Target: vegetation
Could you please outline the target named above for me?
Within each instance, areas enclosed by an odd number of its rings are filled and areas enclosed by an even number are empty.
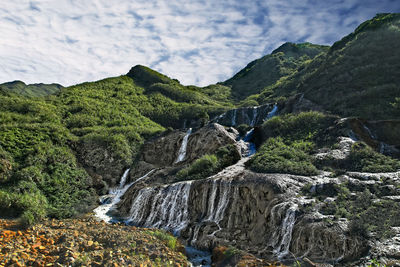
[[[375,151],[369,146],[362,142],[357,142],[352,146],[351,151],[346,163],[346,169],[354,171],[369,172],[392,172],[400,170],[400,161],[387,156],[381,154]]]
[[[315,175],[319,173],[316,168],[312,163],[311,157],[306,153],[310,148],[311,143],[303,142],[293,142],[289,145],[285,144],[281,136],[276,138],[269,138],[261,147],[254,157],[248,162],[248,166],[254,171],[268,173],[285,173],[303,175]]]
[[[379,14],[375,17],[361,24],[354,32],[332,46],[327,54],[320,54],[312,60],[306,61],[289,75],[281,78],[274,83],[266,83],[257,100],[260,103],[270,102],[283,96],[287,97],[299,93],[304,93],[304,97],[322,106],[333,113],[343,116],[356,116],[368,119],[395,119],[400,116],[400,112],[393,100],[399,96],[398,86],[400,79],[398,73],[400,58],[400,53],[392,53],[394,48],[400,41],[400,14]]]
[[[194,180],[203,179],[217,173],[226,167],[231,165],[235,163],[240,159],[240,155],[234,145],[228,145],[218,149],[215,155],[205,155],[200,158],[196,160],[190,165],[188,167],[184,168],[177,173],[177,180]]]
[[[144,140],[160,133],[168,126],[178,127],[183,124],[183,120],[209,116],[208,112],[218,112],[227,108],[225,104],[210,97],[219,90],[210,88],[205,95],[200,88],[182,86],[178,82],[147,68],[139,66],[140,75],[115,77],[95,82],[85,83],[61,89],[57,94],[39,98],[19,96],[6,90],[1,89],[0,100],[0,173],[1,193],[0,202],[3,216],[20,217],[24,223],[30,224],[47,216],[58,218],[70,217],[86,211],[94,205],[96,193],[93,188],[101,189],[105,181],[93,181],[87,172],[111,172],[116,168],[124,168],[130,165],[137,155]],[[113,159],[114,165],[108,166],[110,161],[107,157]]]
[[[178,241],[176,237],[175,237],[169,233],[162,230],[148,230],[147,233],[153,236],[157,237],[157,238],[165,243],[167,247],[173,250],[176,250],[177,248]]]
[[[373,172],[392,172],[400,169],[400,161],[391,157],[380,154],[364,143],[359,141],[352,146],[349,156],[345,159],[333,162],[316,160],[312,155],[319,149],[325,148],[330,149],[334,148],[336,142],[341,130],[339,126],[335,126],[335,121],[337,117],[316,112],[304,112],[297,114],[288,114],[272,118],[262,125],[262,129],[263,137],[266,141],[251,160],[247,162],[247,166],[251,169],[258,172],[275,173],[287,173],[303,175],[314,175],[318,173],[317,168],[330,170],[339,173],[344,170],[352,171]]]
[[[128,167],[137,156],[144,141],[164,131],[169,127],[180,128],[185,120],[200,119],[205,123],[210,118],[238,105],[244,106],[273,101],[277,102],[299,93],[335,114],[377,119],[395,119],[400,116],[399,75],[400,53],[393,53],[393,49],[400,41],[400,14],[380,14],[363,24],[351,34],[330,48],[307,43],[301,44],[287,43],[276,49],[273,53],[251,63],[226,82],[201,88],[194,86],[183,86],[177,81],[143,66],[134,66],[127,75],[63,88],[58,85],[27,85],[18,81],[0,85],[0,210],[3,217],[20,217],[23,224],[30,224],[47,216],[57,218],[70,217],[88,210],[95,202],[96,193],[93,188],[100,192],[101,173]],[[248,168],[261,172],[281,172],[308,175],[317,174],[317,168],[312,156],[316,150],[334,143],[336,136],[331,127],[336,117],[315,112],[276,116],[261,126],[263,144],[257,153],[248,163]],[[240,158],[235,147],[229,146],[220,149],[213,155],[205,155],[177,173],[177,179],[201,179],[214,174],[223,168],[236,162]],[[352,148],[350,157],[343,164],[345,169],[360,171],[392,171],[399,168],[399,161],[380,155],[362,143],[357,143]],[[244,132],[248,126],[242,124],[239,131]]]
[[[278,80],[291,74],[305,62],[307,62],[316,56],[321,53],[325,53],[329,50],[327,46],[316,45],[309,43],[296,44],[292,43],[285,43],[269,55],[267,55],[250,63],[243,69],[230,79],[224,82],[223,84],[232,87],[232,95],[237,100],[242,100],[248,97],[253,98],[252,104],[256,104],[254,97],[250,95],[259,94],[261,90],[267,86],[275,84]],[[244,103],[250,104],[250,100],[248,100]]]
[[[367,188],[362,191],[355,191],[355,195],[352,195],[352,188],[347,184],[343,184],[337,187],[337,196],[335,201],[333,202],[326,203],[324,208],[320,210],[323,214],[330,215],[335,215],[335,219],[346,218],[350,220],[349,233],[367,238],[371,232],[374,232],[377,238],[387,237],[386,238],[392,235],[391,228],[400,226],[400,215],[398,211],[400,207],[399,203],[392,200],[383,200],[375,201],[373,200],[382,195],[378,187],[375,188],[373,193]]]
[[[262,126],[263,137],[267,140],[260,148],[253,158],[247,162],[247,166],[251,169],[258,172],[273,173],[286,173],[302,175],[314,175],[319,174],[315,166],[311,155],[318,147],[329,144],[335,140],[335,136],[331,134],[326,134],[326,129],[334,121],[335,117],[316,112],[303,112],[305,113],[283,115],[274,117],[267,121]]]
[[[18,95],[30,97],[37,97],[49,95],[54,94],[61,90],[62,86],[58,84],[33,84],[27,85],[23,82],[21,81],[12,81],[14,82],[9,82],[1,84],[0,85],[0,93],[7,94]]]

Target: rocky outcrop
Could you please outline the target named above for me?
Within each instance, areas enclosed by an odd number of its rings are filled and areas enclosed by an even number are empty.
[[[93,141],[89,141],[85,142],[82,142],[77,145],[75,149],[78,153],[77,154],[79,161],[91,177],[93,182],[93,187],[100,193],[106,193],[109,187],[115,186],[118,182],[125,168],[131,164],[131,159],[129,156],[124,158],[112,152],[112,150],[104,143]]]
[[[119,208],[123,217],[133,225],[149,227],[159,227],[180,233],[181,237],[190,245],[205,249],[210,249],[218,245],[233,246],[247,251],[263,258],[271,259],[291,257],[289,251],[297,256],[305,256],[314,261],[330,261],[349,260],[355,257],[359,257],[365,250],[365,243],[355,237],[347,236],[347,223],[328,223],[323,220],[324,216],[318,213],[312,216],[308,213],[304,213],[305,207],[310,205],[313,200],[295,197],[304,185],[325,179],[326,172],[320,176],[312,177],[278,174],[258,174],[244,169],[245,158],[236,164],[205,180],[180,182],[175,184],[159,185],[142,185],[126,195]]]
[[[374,192],[375,196],[382,199],[397,198],[400,193],[398,189],[399,173],[373,174],[350,172],[334,177],[332,173],[324,172],[312,177],[283,174],[267,174],[255,173],[246,169],[245,164],[249,157],[244,157],[237,163],[206,179],[188,181],[174,182],[175,173],[188,163],[202,155],[214,153],[218,148],[227,144],[241,144],[237,141],[238,133],[233,129],[226,129],[218,124],[212,124],[196,131],[174,132],[145,144],[145,149],[138,165],[143,172],[152,168],[157,168],[147,178],[134,183],[126,192],[117,208],[120,218],[135,226],[163,228],[178,234],[189,245],[202,249],[212,249],[218,246],[233,246],[266,260],[291,260],[295,257],[319,263],[338,263],[351,262],[360,258],[367,253],[371,245],[364,236],[350,233],[351,225],[346,218],[335,218],[335,214],[323,210],[339,199],[343,184],[349,191],[349,198],[357,197],[356,192]],[[340,162],[347,158],[354,140],[348,137],[339,137],[335,149],[320,151],[313,156],[320,161],[332,160]],[[182,161],[177,160],[182,151],[182,145],[185,141],[187,144]],[[350,134],[350,129],[341,127],[340,130]]]
[[[353,118],[345,120],[351,128],[354,133],[355,133],[355,137],[362,141],[363,141],[376,150],[383,154],[389,155],[391,156],[400,157],[400,121],[398,120],[367,121],[362,119],[356,118]]]
[[[254,126],[262,124],[269,116],[273,116],[277,111],[277,107],[272,104],[268,104],[264,105],[251,107],[246,107],[230,110],[220,115],[212,120],[212,122],[216,122],[223,125],[228,126],[238,126],[244,124],[254,127]]]
[[[236,139],[239,134],[235,131],[228,132],[224,127],[216,123],[212,123],[195,131],[188,136],[185,156],[181,162],[188,163],[206,154],[213,154],[220,147],[231,144],[236,144]],[[182,143],[187,132],[175,131],[144,144],[141,156],[141,160],[158,168],[172,165],[178,163],[177,161]]]
[[[284,102],[281,109],[281,113],[297,113],[309,111],[318,111],[322,112],[324,111],[323,107],[309,100],[304,97],[304,94],[298,94],[294,96],[289,98],[286,102]]]

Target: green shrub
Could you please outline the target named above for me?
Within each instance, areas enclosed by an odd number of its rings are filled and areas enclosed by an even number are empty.
[[[203,179],[215,174],[225,168],[236,163],[241,157],[235,145],[231,144],[219,148],[214,155],[205,155],[198,159],[193,162],[192,164],[185,168],[180,170],[177,174],[177,180],[194,180]]]
[[[327,144],[327,142],[336,141],[335,136],[331,136],[325,133],[326,129],[333,124],[333,123],[337,118],[333,116],[328,116],[319,112],[312,111],[308,112],[304,112],[296,114],[288,114],[280,116],[276,116],[266,121],[262,126],[262,130],[265,138],[280,136],[286,141],[294,141],[298,140],[305,141],[312,141],[319,144]]]
[[[178,241],[176,237],[173,236],[169,233],[162,230],[156,230],[152,231],[147,231],[147,233],[156,237],[160,240],[164,242],[170,249],[175,250],[177,246]]]
[[[362,142],[357,142],[352,146],[351,151],[346,163],[348,169],[353,171],[370,172],[392,172],[396,171],[400,169],[400,161],[392,158],[388,156],[383,155],[375,151],[370,147],[366,144]]]
[[[231,246],[229,246],[227,250],[223,251],[225,252],[223,253],[227,260],[228,259],[229,259],[236,255],[238,255],[240,252],[241,251],[236,248]]]
[[[310,144],[302,142],[297,142],[292,145],[286,145],[281,137],[277,137],[275,138],[270,138],[263,144],[259,150],[246,164],[252,171],[267,173],[285,173],[301,175],[315,175],[319,172],[313,164],[311,156],[306,153],[309,148]]]
[[[181,170],[177,173],[177,178],[180,180],[184,180],[189,179],[194,180],[206,178],[214,173],[218,166],[218,160],[216,156],[214,155],[205,155],[200,158],[196,160],[188,167]]]

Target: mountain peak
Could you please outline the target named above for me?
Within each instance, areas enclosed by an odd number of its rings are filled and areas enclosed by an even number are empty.
[[[358,26],[355,30],[355,31],[344,37],[340,40],[334,43],[330,49],[329,53],[331,53],[336,50],[343,48],[346,44],[352,40],[358,35],[365,32],[370,31],[378,30],[379,29],[386,26],[387,27],[392,24],[396,24],[393,22],[397,22],[397,27],[399,27],[400,13],[377,13],[376,16],[371,19],[364,22]]]
[[[276,53],[282,52],[287,56],[291,57],[292,56],[301,56],[305,54],[311,57],[315,56],[321,52],[321,50],[328,50],[329,46],[322,45],[318,45],[307,42],[302,43],[298,43],[286,42],[273,51],[271,54],[278,54]]]
[[[168,83],[172,80],[170,78],[148,67],[141,65],[135,65],[135,66],[131,68],[129,72],[128,71],[127,76],[131,78],[136,82],[143,85],[147,86],[151,85],[155,83]]]

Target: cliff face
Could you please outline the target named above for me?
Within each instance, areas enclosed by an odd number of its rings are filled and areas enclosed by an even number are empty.
[[[228,144],[238,144],[236,131],[229,132],[217,124],[211,124],[188,135],[185,159],[181,162],[176,162],[184,138],[188,133],[174,132],[147,143],[139,164],[142,168],[141,174],[153,168],[157,168],[143,179],[131,174],[131,180],[134,184],[128,189],[117,207],[118,215],[130,224],[138,226],[164,228],[177,234],[189,245],[204,249],[211,249],[218,246],[233,246],[266,259],[291,259],[294,255],[299,258],[307,258],[316,262],[346,262],[361,258],[368,250],[368,243],[365,237],[351,234],[348,219],[333,220],[333,215],[323,215],[324,207],[333,201],[338,194],[338,186],[346,184],[358,191],[384,185],[373,177],[359,178],[362,173],[349,173],[333,179],[328,171],[316,176],[304,176],[284,174],[262,174],[247,170],[245,166],[250,157],[244,157],[235,164],[206,179],[185,181],[174,183],[175,173],[201,155],[215,151],[218,147]],[[343,158],[347,155],[351,138],[341,137],[337,150],[343,152]],[[304,193],[306,188],[321,200],[311,197]],[[395,191],[388,189],[386,195],[397,195]],[[342,148],[343,139],[348,143]],[[395,177],[398,173],[388,175]]]
[[[141,159],[143,161],[158,167],[169,166],[181,162],[190,162],[206,154],[212,154],[219,148],[223,146],[236,143],[235,139],[237,138],[237,132],[228,132],[223,126],[214,123],[201,128],[193,132],[188,130],[185,132],[179,131],[175,131],[149,142],[145,143],[142,150]],[[186,152],[185,156],[181,161],[177,162],[179,156],[179,152],[186,135],[188,135],[187,140]]]
[[[327,222],[328,217],[314,211],[306,211],[313,201],[309,199],[296,197],[298,193],[305,184],[312,183],[328,177],[308,177],[279,174],[259,174],[244,170],[245,158],[236,164],[205,180],[180,182],[180,183],[160,185],[143,185],[132,190],[124,196],[125,200],[121,203],[119,210],[129,223],[140,226],[165,228],[178,233],[188,244],[204,249],[210,249],[219,245],[232,245],[261,257],[271,259],[279,259],[290,258],[289,251],[297,256],[307,257],[313,261],[328,262],[343,260],[350,260],[358,258],[365,252],[367,243],[359,237],[349,236],[347,221],[332,223]]]

